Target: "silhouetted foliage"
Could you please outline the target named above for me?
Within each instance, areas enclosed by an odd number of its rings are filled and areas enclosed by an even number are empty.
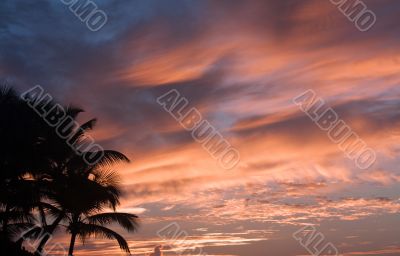
[[[79,127],[69,126],[67,133],[72,135],[67,138],[61,138],[56,132],[55,128],[48,125],[39,114],[34,111],[13,89],[2,87],[0,93],[0,246],[7,255],[33,255],[21,249],[23,244],[24,240],[31,239],[40,241],[36,253],[41,253],[50,237],[59,227],[63,226],[71,235],[70,255],[72,255],[76,236],[84,239],[94,235],[117,240],[122,250],[129,252],[129,247],[126,241],[122,236],[105,226],[109,224],[116,223],[129,232],[136,231],[138,226],[136,215],[114,212],[120,201],[121,191],[118,174],[110,169],[113,164],[122,161],[129,162],[128,158],[120,152],[109,150],[99,152],[101,156],[96,163],[87,163],[82,156],[85,152],[78,146],[85,143],[86,132],[94,128],[97,119],[90,120]],[[43,102],[38,98],[28,98],[45,112],[57,106],[55,102]],[[65,107],[66,116],[75,121],[82,109],[73,107]],[[34,217],[33,211],[39,212],[39,217]],[[113,212],[104,212],[105,208],[110,208]]]

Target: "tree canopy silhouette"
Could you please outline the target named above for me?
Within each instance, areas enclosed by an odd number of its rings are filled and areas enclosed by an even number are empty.
[[[76,237],[84,239],[93,236],[114,239],[118,242],[122,250],[130,252],[128,242],[120,235],[106,226],[110,224],[117,224],[129,232],[135,232],[138,227],[138,217],[132,214],[116,212],[122,192],[118,173],[111,169],[114,163],[130,161],[124,154],[117,151],[100,149],[101,152],[85,152],[86,133],[95,127],[96,119],[92,119],[78,127],[72,125],[67,128],[70,135],[66,138],[61,137],[52,126],[48,125],[38,113],[22,98],[12,89],[3,86],[0,90],[0,134],[2,143],[0,145],[0,237],[1,247],[11,255],[22,255],[27,252],[17,248],[23,246],[23,242],[27,240],[39,240],[36,254],[41,254],[51,235],[59,228],[65,227],[65,231],[71,233],[71,241],[69,251],[69,256],[73,254]],[[28,99],[45,111],[53,109],[57,104],[53,101],[42,102],[40,98]],[[74,122],[83,110],[75,107],[65,107],[65,116]],[[95,163],[88,163],[84,158],[85,153],[102,153]],[[108,207],[112,211],[105,211]]]

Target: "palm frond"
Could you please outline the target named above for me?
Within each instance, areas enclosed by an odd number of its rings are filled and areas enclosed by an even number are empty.
[[[66,110],[66,115],[70,117],[75,120],[80,113],[84,112],[84,110],[80,108],[72,106],[68,106],[67,108],[66,106],[65,112]]]
[[[0,88],[0,102],[7,100],[15,100],[17,99],[17,95],[16,91],[9,86],[6,85],[2,85]]]
[[[43,228],[38,226],[33,226],[24,232],[21,236],[19,240],[20,241],[28,239],[38,239],[40,236],[40,234],[43,234]]]
[[[112,212],[110,213],[102,213],[90,216],[87,218],[89,223],[92,224],[106,225],[110,224],[117,223],[126,230],[130,232],[137,231],[137,229],[139,225],[137,220],[138,216],[133,214],[125,213]]]
[[[7,232],[10,236],[11,238],[15,238],[20,236],[22,232],[35,226],[31,223],[14,223],[12,224],[7,225]]]
[[[90,188],[91,192],[90,196],[94,199],[93,201],[97,203],[93,210],[100,210],[102,207],[107,206],[111,208],[115,211],[116,207],[120,204],[121,189],[117,186],[111,185],[110,184],[106,185],[102,185],[96,182],[92,182],[86,187]]]
[[[64,215],[63,211],[56,206],[49,203],[41,202],[42,206],[47,214],[51,217],[55,218],[59,218],[61,216],[59,215]]]
[[[95,155],[99,154],[102,155],[96,164],[95,163],[96,167],[110,166],[117,163],[122,162],[130,163],[130,159],[120,152],[112,150],[104,150],[102,151],[98,151],[90,152],[91,154],[95,154]]]
[[[121,183],[121,179],[117,172],[108,169],[102,168],[104,169],[99,169],[95,170],[91,173],[93,176],[93,181],[105,187],[108,186],[110,186],[119,187]]]
[[[96,124],[97,123],[97,119],[92,119],[88,121],[80,126],[70,140],[70,143],[74,144],[74,143],[79,141],[85,134],[88,130],[92,130]]]
[[[114,231],[108,228],[101,226],[93,224],[79,223],[79,230],[78,234],[81,238],[84,241],[86,237],[90,237],[93,236],[97,238],[104,238],[112,240],[115,239],[118,243],[121,249],[122,250],[128,253],[130,253],[129,246],[127,242],[121,235]]]
[[[13,210],[9,211],[4,211],[0,212],[0,222],[2,222],[5,220],[7,220],[7,222],[24,222],[31,223],[35,221],[35,219],[33,215],[29,212],[27,212],[19,210]]]

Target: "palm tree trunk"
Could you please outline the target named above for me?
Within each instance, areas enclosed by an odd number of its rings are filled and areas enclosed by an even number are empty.
[[[71,238],[69,250],[68,256],[73,256],[73,252],[76,238],[76,233],[72,233]]]

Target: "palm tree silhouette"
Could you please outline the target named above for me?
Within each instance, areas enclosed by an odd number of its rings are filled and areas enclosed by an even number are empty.
[[[0,88],[0,134],[2,141],[0,148],[0,237],[1,246],[23,231],[29,229],[18,241],[17,245],[21,245],[25,239],[40,239],[36,254],[40,255],[52,234],[60,227],[64,227],[71,234],[70,253],[72,256],[77,236],[83,239],[93,236],[116,239],[122,250],[129,252],[129,246],[125,239],[119,234],[106,226],[115,223],[130,232],[136,231],[138,227],[138,217],[133,214],[116,212],[116,208],[120,203],[121,189],[117,173],[109,169],[113,164],[119,162],[129,162],[128,158],[120,152],[111,150],[100,150],[93,153],[102,155],[97,162],[90,164],[85,161],[83,157],[87,151],[82,150],[86,137],[86,132],[95,126],[96,119],[92,119],[78,128],[73,126],[68,127],[67,133],[72,135],[67,138],[60,138],[54,128],[50,126],[21,99],[14,90],[6,88]],[[74,121],[83,110],[74,107],[66,107],[66,115]],[[41,103],[39,99],[29,99],[45,111],[53,108],[57,104],[54,102]],[[40,226],[33,227],[36,219],[32,213],[35,209],[39,214]],[[108,207],[113,212],[104,212]],[[21,252],[8,255],[22,255]]]
[[[43,139],[46,132],[46,128],[35,113],[19,97],[15,91],[7,87],[0,87],[0,138],[1,140],[0,153],[0,239],[1,243],[7,243],[22,230],[31,226],[34,219],[31,211],[40,200],[40,196],[34,181],[29,179],[23,177],[28,174],[32,174],[43,168],[47,161],[40,155],[43,143],[39,143],[41,137]]]
[[[87,163],[82,156],[87,152],[78,152],[76,150],[63,150],[61,156],[58,156],[57,167],[56,171],[51,174],[51,178],[47,185],[48,191],[47,197],[51,200],[51,204],[44,204],[44,207],[55,219],[53,223],[44,229],[47,234],[52,234],[61,223],[67,223],[67,231],[71,234],[70,255],[72,255],[76,237],[79,236],[83,239],[92,236],[98,236],[117,240],[122,249],[129,252],[129,248],[126,242],[121,235],[101,225],[111,224],[115,222],[129,232],[136,231],[138,226],[137,221],[137,216],[132,214],[115,212],[116,208],[120,203],[121,190],[117,173],[109,170],[112,165],[119,162],[129,162],[128,158],[120,152],[111,150],[102,150],[101,156],[96,163],[92,164]],[[69,138],[69,142],[79,148],[79,145],[84,142],[85,136],[85,132],[92,129],[95,125],[97,119],[92,119],[84,124]],[[37,249],[37,253],[42,253],[44,247],[51,236],[46,235],[41,241]],[[107,214],[101,211],[107,207],[115,211]]]
[[[115,211],[120,202],[121,190],[117,173],[109,170],[112,165],[119,162],[130,162],[126,156],[119,152],[111,150],[103,150],[98,162],[94,164],[89,164],[83,160],[84,151],[77,154],[73,149],[65,155],[64,159],[56,164],[61,167],[51,175],[51,180],[47,183],[48,192],[47,196],[52,202],[43,206],[55,219],[53,223],[42,230],[51,235],[62,222],[68,223],[68,230],[73,237],[72,250],[75,242],[75,237],[78,235],[82,237],[97,233],[76,233],[77,226],[84,228],[90,226],[82,224],[84,220],[91,220],[88,215],[95,213],[99,214],[101,210],[107,207]],[[103,216],[108,216],[110,223],[114,220],[128,231],[135,231],[137,227],[136,216],[124,213],[120,214],[113,212]],[[74,144],[79,145],[80,141],[84,139],[84,132],[94,127],[96,120],[94,119],[82,125],[80,129],[70,139]],[[37,249],[37,253],[41,253],[50,236],[46,235],[41,241]],[[125,250],[126,246],[122,244],[123,240],[117,235],[114,237],[120,242],[121,248]],[[93,226],[95,223],[85,223]]]
[[[71,235],[71,239],[69,251],[69,255],[73,255],[74,246],[76,237],[79,236],[84,240],[88,237],[92,236],[101,237],[109,239],[116,239],[121,249],[129,253],[130,253],[129,245],[125,239],[121,235],[114,231],[104,226],[104,225],[113,223],[117,223],[121,226],[126,230],[130,232],[137,229],[137,224],[136,220],[137,216],[132,214],[124,213],[110,212],[112,213],[100,213],[92,215],[88,215],[83,213],[74,215],[71,216],[73,220],[69,223],[68,230]]]
[[[55,182],[53,186],[57,186],[57,192],[51,197],[53,202],[52,206],[48,208],[50,214],[56,217],[55,222],[50,226],[54,229],[58,225],[65,226],[67,232],[71,233],[71,240],[70,244],[69,255],[73,255],[76,237],[80,237],[83,240],[92,236],[100,237],[117,240],[121,248],[129,253],[129,247],[127,242],[122,236],[105,226],[106,225],[116,223],[129,232],[136,231],[138,226],[136,214],[122,213],[115,212],[116,207],[119,203],[119,179],[116,173],[111,171],[97,170],[85,175],[75,173]],[[102,212],[106,208],[112,208],[114,212]]]

